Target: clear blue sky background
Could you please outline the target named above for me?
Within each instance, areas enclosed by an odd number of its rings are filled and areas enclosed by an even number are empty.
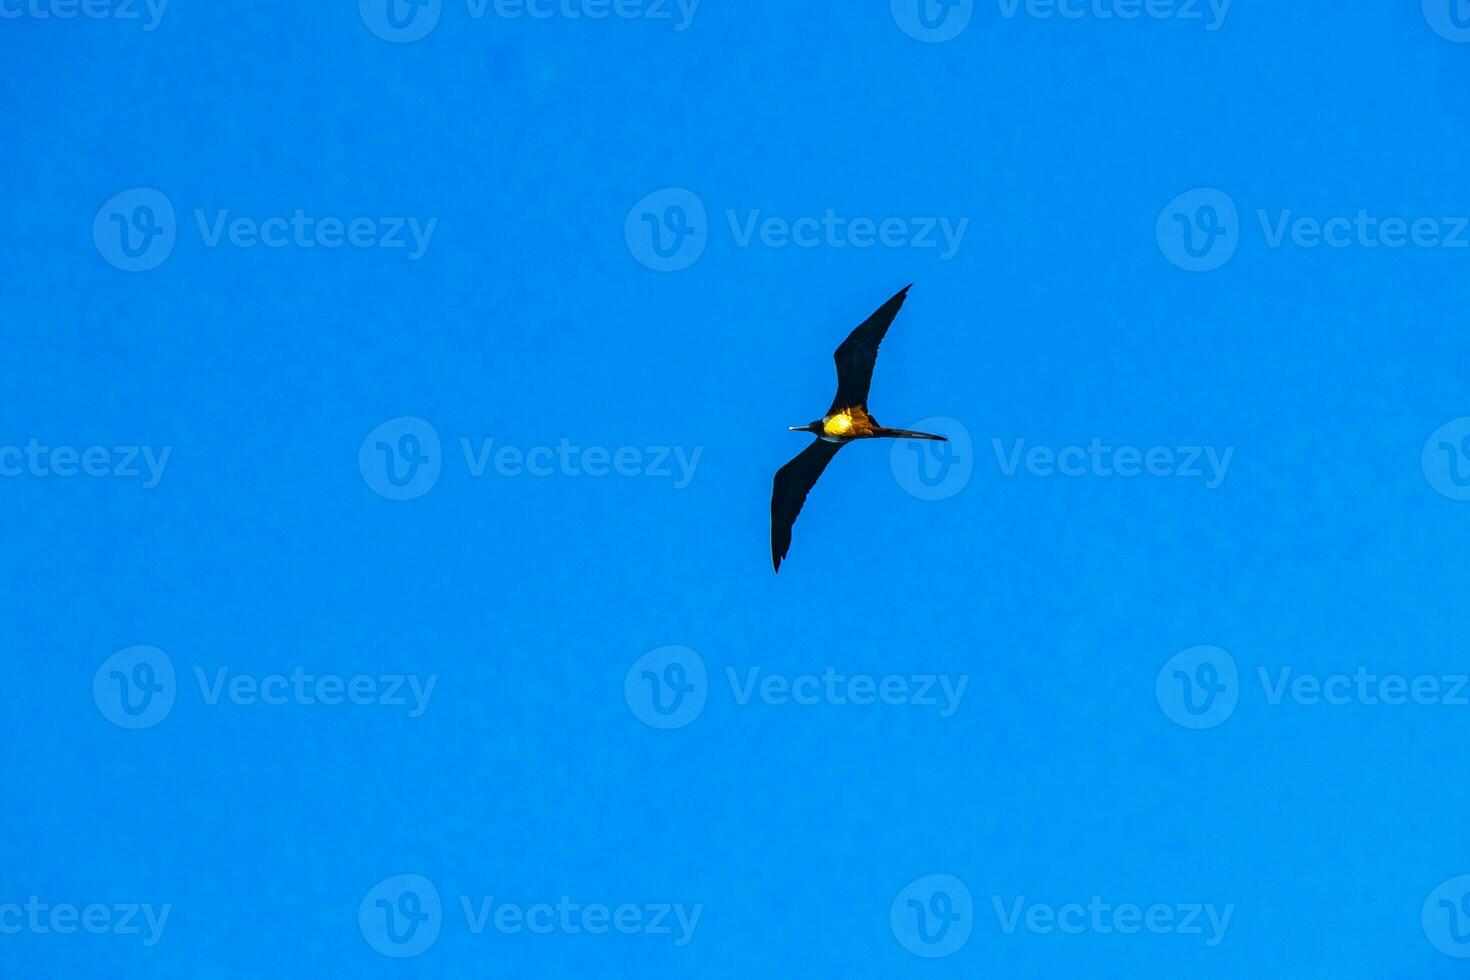
[[[172,907],[162,935],[0,932],[3,977],[514,976],[1455,977],[1469,948],[1432,891],[1470,870],[1465,705],[1273,703],[1257,675],[1464,674],[1469,507],[1420,452],[1441,424],[1470,415],[1470,249],[1273,246],[1258,217],[1466,216],[1470,47],[1437,34],[1419,3],[1234,3],[1225,20],[1048,18],[979,1],[962,33],[939,44],[913,38],[884,0],[829,5],[703,0],[691,20],[477,17],[455,0],[419,41],[385,41],[354,2],[170,3],[160,22],[41,18],[58,0],[3,0],[3,187],[5,385],[0,390],[0,446],[171,450],[161,478],[60,475],[27,462],[0,481],[8,684],[0,686],[5,763],[0,903]],[[923,500],[884,444],[846,448],[816,489],[779,577],[767,555],[770,479],[832,396],[831,350],[864,315],[909,281],[917,283],[880,359],[871,405],[886,424],[953,418],[970,476]],[[472,931],[460,900],[703,906],[693,937]],[[739,702],[726,671],[793,678],[830,667],[845,675],[968,678],[957,712],[915,705]],[[194,215],[260,220],[306,217],[438,219],[427,249],[210,246]],[[459,444],[678,448],[701,454],[687,487],[671,476],[472,474]],[[1089,446],[1234,448],[1226,479],[1010,473],[994,448]],[[959,248],[740,245],[727,219],[824,217],[969,220]],[[994,905],[1234,906],[1225,936],[1005,930]],[[304,674],[435,677],[427,708],[208,698],[195,675],[261,678]],[[639,657],[670,644],[694,650],[707,670],[703,710],[684,727],[657,729],[624,683]],[[385,497],[365,438],[397,417],[423,418],[440,438],[438,481],[414,500]],[[412,959],[381,955],[374,887],[398,874],[422,875],[442,899],[437,938]],[[133,731],[113,722],[108,657],[139,644],[158,648],[176,672],[156,725]],[[1170,657],[1201,644],[1227,650],[1238,676],[1207,730],[1184,726]],[[1170,201],[1197,188],[1217,188],[1236,207],[1210,271],[1185,271]],[[937,873],[963,882],[973,909],[940,951],[905,928],[906,886]],[[664,188],[687,188],[705,208],[693,264],[662,272],[636,237],[644,212],[674,222]],[[134,188],[155,188],[173,208],[173,247],[151,271],[123,271],[113,215],[147,224]],[[1208,225],[1198,197],[1176,213]]]

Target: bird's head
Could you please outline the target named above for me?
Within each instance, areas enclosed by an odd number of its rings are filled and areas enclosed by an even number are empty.
[[[804,425],[787,427],[789,431],[798,432],[810,432],[814,434],[821,434],[823,426],[823,420],[820,419]]]

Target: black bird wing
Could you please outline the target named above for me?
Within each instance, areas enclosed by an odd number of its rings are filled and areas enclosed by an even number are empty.
[[[828,464],[844,444],[817,439],[781,468],[775,475],[771,505],[771,538],[773,563],[777,573],[782,560],[787,556],[791,541],[793,525],[805,502],[810,491]]]
[[[837,392],[828,414],[852,407],[866,407],[873,372],[880,344],[912,287],[911,283],[889,300],[853,331],[834,353],[838,378]]]

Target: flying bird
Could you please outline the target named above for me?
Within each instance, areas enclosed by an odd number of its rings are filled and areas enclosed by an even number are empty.
[[[947,441],[945,436],[883,427],[867,410],[868,395],[879,346],[912,287],[911,283],[879,308],[847,337],[834,353],[839,384],[833,402],[823,417],[803,426],[790,426],[789,431],[813,432],[818,438],[777,472],[775,477],[771,505],[771,540],[773,564],[777,572],[790,547],[793,525],[811,490],[830,461],[843,446],[857,439],[900,438]]]

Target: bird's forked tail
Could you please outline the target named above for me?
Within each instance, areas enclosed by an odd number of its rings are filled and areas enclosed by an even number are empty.
[[[948,441],[945,436],[909,430],[884,428],[880,428],[876,433],[879,437],[916,439],[936,441]]]

